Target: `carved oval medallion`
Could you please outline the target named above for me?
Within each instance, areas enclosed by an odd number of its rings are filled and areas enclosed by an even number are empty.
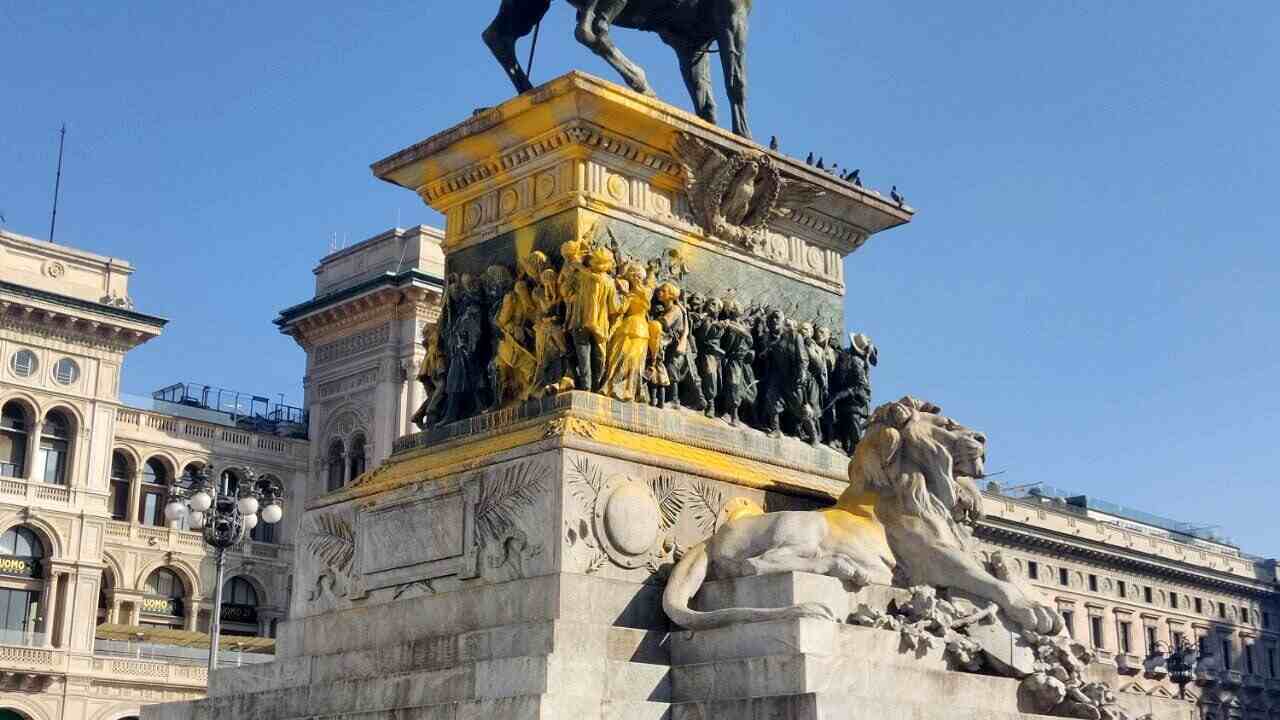
[[[482,211],[479,203],[472,203],[465,208],[463,222],[465,229],[469,230],[477,226],[481,222]]]
[[[517,191],[512,188],[507,188],[500,194],[500,212],[504,215],[508,215],[514,212],[517,208],[519,204],[519,197]]]
[[[628,194],[628,189],[627,184],[624,178],[618,175],[610,174],[606,182],[606,187],[609,194],[614,200],[621,202],[625,202]]]
[[[598,538],[602,539],[603,548],[613,562],[625,568],[639,567],[647,562],[658,545],[661,534],[661,513],[656,497],[648,484],[619,475],[610,479],[597,500],[594,519]]]
[[[648,551],[657,540],[659,525],[659,511],[656,500],[648,487],[639,483],[629,482],[616,490],[609,498],[605,512],[605,525],[611,542],[620,550],[630,555],[637,555]]]
[[[554,193],[556,188],[556,182],[554,174],[550,172],[546,172],[537,177],[535,190],[536,198],[540,201],[544,201],[551,197]]]

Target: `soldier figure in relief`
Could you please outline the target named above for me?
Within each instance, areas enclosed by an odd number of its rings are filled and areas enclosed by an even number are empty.
[[[446,401],[442,423],[449,423],[467,416],[477,407],[477,389],[483,381],[483,368],[477,363],[485,320],[483,316],[484,301],[483,292],[470,274],[465,273],[451,278],[449,304],[446,310],[448,323],[445,338],[447,344],[448,366],[445,383]]]
[[[620,401],[646,401],[644,381],[650,350],[650,330],[648,317],[651,303],[651,291],[645,280],[644,267],[632,261],[623,268],[622,278],[618,281],[619,299],[618,309],[621,313],[609,334],[605,369],[600,391]]]
[[[725,302],[723,313],[721,345],[724,352],[723,373],[723,417],[729,424],[737,426],[742,409],[754,406],[756,395],[756,380],[753,365],[755,357],[754,344],[751,329],[741,321],[741,309],[737,301],[731,298]]]
[[[720,401],[722,374],[722,360],[724,353],[720,342],[724,331],[720,318],[722,310],[722,302],[718,297],[708,297],[703,305],[703,318],[697,330],[698,365],[705,402],[704,413],[706,417],[712,418],[716,417]]]
[[[614,268],[613,252],[599,248],[591,252],[587,267],[574,270],[570,275],[567,292],[562,288],[566,305],[566,328],[571,335],[576,357],[576,388],[595,392],[599,391],[603,378],[605,352],[612,320],[623,308],[612,273]]]
[[[666,341],[661,352],[669,384],[663,389],[663,396],[657,401],[660,407],[668,405],[678,410],[684,403],[695,410],[702,410],[705,406],[700,379],[697,373],[695,350],[689,311],[680,303],[681,289],[671,282],[659,284],[655,292],[658,312],[656,320],[661,324]]]

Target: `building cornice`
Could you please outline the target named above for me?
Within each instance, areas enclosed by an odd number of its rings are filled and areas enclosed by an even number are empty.
[[[110,318],[114,318],[152,327],[158,332],[168,323],[167,319],[142,313],[126,308],[86,300],[0,280],[0,292],[11,294],[16,296],[50,303],[71,309],[88,312]]]
[[[283,309],[273,322],[279,327],[282,333],[291,334],[296,324],[309,316],[343,305],[380,289],[400,289],[408,287],[418,287],[439,292],[445,287],[443,279],[429,274],[417,269],[412,269],[396,273],[388,272],[347,288]]]
[[[1272,585],[1231,576],[1219,571],[1190,564],[1131,553],[1088,539],[997,518],[988,517],[979,524],[975,533],[978,537],[998,544],[1019,547],[1031,547],[1059,556],[1097,563],[1110,567],[1183,582],[1192,585],[1215,588],[1227,592],[1257,597],[1272,597],[1277,589]]]

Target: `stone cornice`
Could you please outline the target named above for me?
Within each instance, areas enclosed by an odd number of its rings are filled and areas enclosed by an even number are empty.
[[[86,300],[0,280],[0,292],[23,298],[41,301],[73,310],[91,313],[108,318],[114,318],[118,321],[132,324],[149,326],[158,331],[168,323],[167,319],[144,314],[130,309]]]
[[[1257,598],[1274,597],[1277,588],[1259,582],[1230,576],[1215,570],[1207,569],[1190,564],[1139,555],[1079,537],[1063,535],[1052,531],[1005,520],[988,518],[980,523],[975,534],[981,538],[999,544],[1014,547],[1031,547],[1050,552],[1058,556],[1093,562],[1112,568],[1128,570],[1140,574],[1159,577],[1184,583]]]
[[[71,314],[47,307],[40,300],[29,303],[15,300],[10,297],[0,297],[0,318],[6,326],[23,332],[80,346],[115,353],[125,352],[158,335],[161,325],[140,325],[124,322],[118,322],[109,316],[93,317]]]
[[[806,208],[787,219],[773,218],[771,230],[804,238],[805,242],[846,255],[861,246],[871,234],[909,222],[915,211],[806,164],[801,160],[760,146],[658,100],[580,72],[570,72],[371,165],[373,173],[381,179],[415,191],[428,204],[449,216],[446,245],[457,247],[495,206],[516,217],[531,210],[527,198],[532,193],[537,209],[563,205],[566,195],[590,195],[592,201],[601,199],[598,187],[589,187],[587,165],[600,165],[615,174],[602,199],[628,202],[630,209],[685,231],[687,223],[676,211],[685,189],[684,165],[673,154],[676,137],[692,137],[726,155],[767,156],[783,179],[808,184],[824,192]],[[550,175],[567,163],[576,166],[563,176],[563,185]]]
[[[287,333],[290,327],[310,315],[332,308],[341,307],[355,301],[360,305],[367,304],[369,299],[387,297],[386,290],[416,289],[439,292],[443,285],[444,279],[413,269],[398,273],[388,272],[342,290],[317,297],[313,299],[282,310],[279,315],[273,322]]]

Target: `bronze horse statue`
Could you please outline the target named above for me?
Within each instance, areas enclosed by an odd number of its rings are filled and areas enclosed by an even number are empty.
[[[654,95],[643,70],[626,57],[612,41],[609,32],[612,25],[657,33],[675,52],[696,113],[709,122],[716,123],[716,107],[711,85],[709,58],[713,44],[718,46],[728,97],[732,106],[732,129],[736,134],[751,138],[745,111],[747,88],[745,49],[752,0],[568,0],[577,10],[576,38],[616,69],[631,88],[640,93]],[[482,37],[512,81],[517,91],[522,93],[533,88],[516,56],[515,42],[532,31],[549,9],[551,0],[502,0],[499,12]]]

